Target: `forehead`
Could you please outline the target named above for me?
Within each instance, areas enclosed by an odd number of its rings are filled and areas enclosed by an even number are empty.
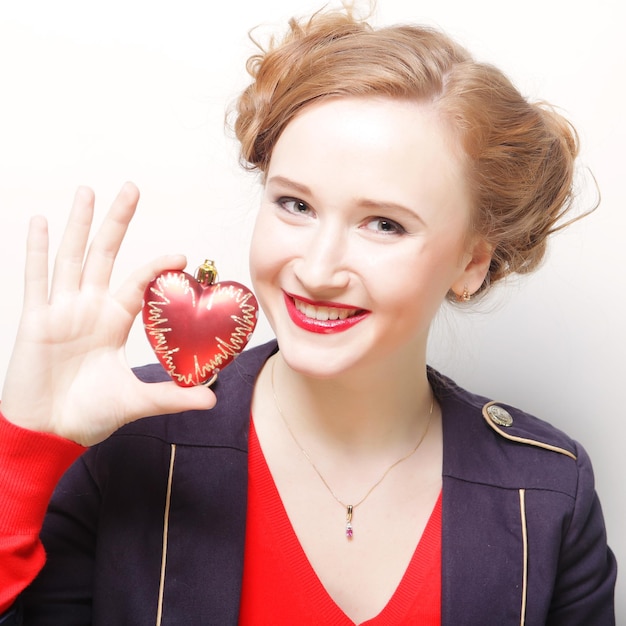
[[[309,105],[287,125],[274,147],[267,174],[268,183],[275,176],[287,177],[336,200],[356,195],[405,204],[421,208],[430,207],[436,209],[452,205],[469,210],[469,197],[464,157],[453,132],[432,104],[386,98],[329,98]]]

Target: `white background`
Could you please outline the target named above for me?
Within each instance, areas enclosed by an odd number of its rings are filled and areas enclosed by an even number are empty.
[[[25,0],[4,5],[0,12],[0,378],[4,375],[19,314],[25,233],[29,216],[41,212],[49,217],[53,245],[58,241],[76,185],[84,183],[96,189],[99,217],[124,180],[133,180],[142,189],[142,204],[118,263],[114,283],[147,258],[166,252],[187,253],[192,269],[207,257],[217,259],[221,277],[247,282],[247,244],[259,192],[255,177],[239,169],[236,145],[223,128],[224,111],[247,80],[243,64],[254,49],[246,33],[261,23],[261,34],[282,28],[285,18],[321,7],[307,0],[243,0],[210,6],[208,0],[110,0],[106,2]],[[534,276],[512,281],[471,313],[443,310],[433,334],[431,362],[475,391],[518,405],[556,424],[583,443],[592,456],[611,543],[620,561],[626,564],[626,469],[624,409],[626,336],[624,318],[626,257],[625,120],[626,45],[616,0],[574,4],[561,0],[509,3],[498,0],[380,0],[374,22],[418,21],[440,26],[461,40],[478,58],[498,64],[528,96],[556,103],[580,131],[583,149],[581,165],[591,169],[602,191],[599,210],[554,239],[547,262]],[[129,341],[128,356],[133,366],[154,359],[138,324]],[[618,586],[618,616],[626,621],[626,585]],[[592,191],[581,177],[581,209],[594,200]],[[255,334],[255,344],[271,337],[263,322]]]

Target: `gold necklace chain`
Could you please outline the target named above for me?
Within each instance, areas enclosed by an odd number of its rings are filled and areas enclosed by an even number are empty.
[[[304,448],[300,443],[291,429],[278,400],[275,388],[274,380],[275,364],[276,360],[273,360],[271,374],[271,387],[275,406],[286,428],[294,442],[320,479],[333,498],[346,510],[346,519],[345,534],[348,539],[352,539],[353,535],[353,530],[352,519],[354,510],[366,500],[369,496],[382,482],[392,469],[415,454],[424,440],[429,428],[432,418],[434,403],[434,394],[432,397],[429,412],[427,425],[417,442],[414,448],[407,454],[398,459],[387,468],[380,477],[369,489],[361,499],[355,504],[346,504],[337,496],[311,458]]]

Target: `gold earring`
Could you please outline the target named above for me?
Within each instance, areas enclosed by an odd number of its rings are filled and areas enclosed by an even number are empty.
[[[471,295],[467,286],[466,284],[461,295],[457,295],[457,300],[460,302],[467,302],[471,300]]]

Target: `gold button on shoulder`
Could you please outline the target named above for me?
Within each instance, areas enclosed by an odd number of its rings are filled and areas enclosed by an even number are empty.
[[[493,423],[503,427],[510,427],[513,423],[513,419],[511,415],[508,411],[503,408],[499,406],[494,404],[487,407],[486,411]]]

